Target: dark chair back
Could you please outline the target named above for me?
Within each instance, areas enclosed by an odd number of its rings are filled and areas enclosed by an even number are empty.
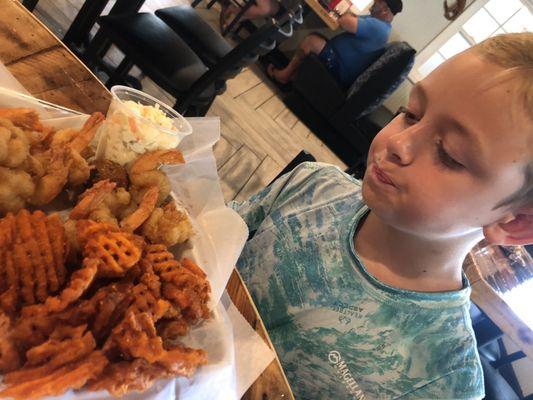
[[[155,15],[165,22],[173,31],[177,33],[207,66],[211,67],[219,61],[232,50],[232,46],[199,15],[195,9],[188,5],[184,4],[176,6],[160,9],[155,11]]]
[[[213,66],[196,81],[182,98],[178,99],[178,106],[177,111],[182,112],[187,109],[197,96],[205,90],[211,84],[229,79],[234,72],[236,65],[243,66],[243,60],[247,63],[251,63],[257,60],[256,52],[259,46],[264,43],[270,43],[273,36],[277,33],[281,26],[285,25],[290,17],[287,15],[278,20],[270,19],[264,24],[221,59],[217,64]]]
[[[354,82],[347,92],[347,99],[343,108],[344,112],[348,112],[353,120],[358,119],[376,109],[406,78],[413,65],[416,51],[406,42],[395,42],[388,44],[381,56],[364,71]]]

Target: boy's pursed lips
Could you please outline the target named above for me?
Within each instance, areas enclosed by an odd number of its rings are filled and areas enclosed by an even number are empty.
[[[375,164],[373,164],[371,168],[372,173],[379,182],[395,187],[396,187],[395,183],[392,180],[384,171]]]

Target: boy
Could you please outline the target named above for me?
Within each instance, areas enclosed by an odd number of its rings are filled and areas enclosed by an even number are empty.
[[[364,70],[381,55],[390,35],[392,21],[395,15],[402,11],[403,5],[402,0],[375,0],[370,10],[370,15],[359,17],[350,13],[346,13],[340,17],[338,21],[341,28],[345,31],[329,40],[317,33],[312,33],[304,38],[290,63],[283,69],[274,68],[272,64],[268,66],[267,71],[270,76],[281,83],[286,84],[293,78],[304,58],[311,53],[315,53],[343,88],[347,89]]]
[[[462,273],[461,264],[472,246],[484,237],[489,243],[512,245],[533,243],[533,52],[533,33],[496,36],[446,62],[413,89],[407,107],[376,136],[369,151],[367,171],[361,183],[331,166],[306,162],[243,204],[232,204],[255,234],[245,247],[237,265],[266,325],[297,399],[367,399],[380,398],[471,399],[484,397],[482,372],[469,316],[469,284]]]

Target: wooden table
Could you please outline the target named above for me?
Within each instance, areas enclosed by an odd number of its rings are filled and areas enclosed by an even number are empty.
[[[0,60],[23,86],[36,97],[73,109],[88,113],[99,111],[106,113],[110,100],[110,93],[100,81],[42,24],[16,0],[0,0],[0,9],[2,13],[0,20]],[[250,388],[243,398],[251,400],[286,399],[294,399],[277,357]],[[229,293],[235,305],[256,331],[267,343],[272,348],[270,340],[253,302],[236,270],[232,275],[227,287]]]
[[[305,2],[322,20],[331,30],[335,30],[339,28],[338,18],[332,15],[320,4],[318,0],[305,0]]]

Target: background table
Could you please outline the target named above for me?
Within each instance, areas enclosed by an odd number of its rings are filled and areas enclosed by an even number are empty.
[[[34,96],[66,107],[87,113],[99,111],[106,113],[110,100],[110,93],[105,87],[74,55],[68,48],[16,0],[0,0],[0,8],[2,12],[0,19],[0,60],[23,86]],[[277,357],[250,388],[243,398],[248,400],[290,399],[294,398]],[[227,286],[228,292],[235,305],[255,330],[267,343],[272,348],[268,335],[253,302],[238,273],[234,271]]]
[[[331,30],[335,30],[339,27],[338,18],[335,17],[329,14],[329,12],[320,4],[318,0],[305,0],[305,2],[322,20]]]

